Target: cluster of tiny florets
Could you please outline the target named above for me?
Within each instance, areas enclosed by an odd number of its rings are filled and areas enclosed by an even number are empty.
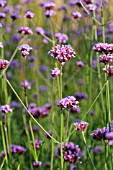
[[[25,59],[29,54],[30,50],[32,50],[32,46],[31,48],[30,46],[26,44],[23,44],[19,46],[18,48],[22,53],[22,55]]]
[[[48,54],[49,54],[53,57],[60,61],[61,65],[63,65],[72,58],[76,57],[75,56],[75,53],[73,49],[70,45],[58,45],[60,44],[56,45],[56,46],[52,48],[53,49],[49,51]]]
[[[64,98],[63,98],[60,100],[59,100],[57,104],[59,105],[57,106],[59,106],[63,109],[67,109],[75,107],[73,108],[76,108],[77,107],[78,101],[75,100],[77,99],[73,96],[68,96]]]

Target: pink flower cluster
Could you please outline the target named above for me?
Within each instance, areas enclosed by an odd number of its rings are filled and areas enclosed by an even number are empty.
[[[9,63],[7,60],[4,60],[0,59],[0,70],[2,70],[6,68]]]
[[[102,70],[108,74],[108,76],[112,76],[113,74],[113,66],[110,66],[109,63],[111,63],[113,60],[113,44],[103,43],[98,43],[94,45],[93,49],[94,51],[102,53],[99,57],[99,62],[101,62],[105,64],[106,65],[108,66],[106,68],[102,68],[104,69]]]
[[[44,15],[47,17],[51,17],[55,15],[57,13],[52,9],[57,5],[55,3],[50,1],[51,2],[45,2],[39,3],[39,6],[42,6],[45,10]]]
[[[83,15],[79,12],[74,11],[73,10],[72,15],[74,18],[75,19],[81,18],[82,16]]]
[[[58,68],[54,68],[51,72],[52,77],[55,77],[60,75],[60,69]]]
[[[101,43],[98,43],[93,46],[93,50],[97,52],[105,53],[109,54],[107,53],[113,53],[113,44],[103,43],[99,42]]]
[[[22,53],[22,55],[25,59],[29,54],[30,50],[32,50],[32,46],[31,48],[30,46],[26,44],[23,44],[19,46],[18,48]]]
[[[76,101],[76,98],[73,96],[68,96],[64,98],[62,98],[62,99],[58,101],[57,105],[61,107],[63,109],[76,108],[78,103],[80,102]]]
[[[73,48],[69,45],[58,45],[60,44],[56,45],[56,46],[52,48],[53,49],[49,51],[48,54],[49,54],[53,57],[60,61],[61,65],[63,65],[72,58],[74,58],[76,53],[74,52]]]
[[[75,126],[77,131],[86,132],[88,125],[88,123],[84,121],[79,122],[81,123],[75,122],[74,125]]]

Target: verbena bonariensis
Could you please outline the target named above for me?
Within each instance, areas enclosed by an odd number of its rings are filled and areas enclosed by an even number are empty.
[[[52,48],[53,49],[49,51],[48,54],[49,54],[53,57],[60,61],[61,65],[63,65],[72,58],[74,58],[76,53],[74,52],[73,48],[69,45],[61,45],[57,44],[56,46]]]

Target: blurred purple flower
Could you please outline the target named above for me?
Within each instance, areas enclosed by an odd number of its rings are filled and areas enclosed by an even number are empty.
[[[34,141],[36,149],[39,149],[41,147],[42,141],[37,139]]]
[[[0,19],[2,19],[6,18],[6,14],[4,12],[0,12]]]
[[[44,16],[46,16],[48,18],[53,16],[57,13],[53,10],[47,10],[44,12]]]
[[[40,161],[34,161],[33,164],[34,169],[35,168],[39,168],[41,166],[42,162]]]
[[[77,100],[87,99],[88,97],[89,96],[85,93],[84,93],[79,92],[74,95],[75,96]]]
[[[19,102],[13,101],[10,103],[10,107],[19,108],[21,107],[21,104]]]
[[[102,151],[102,147],[100,146],[96,146],[93,151],[95,153],[93,154],[98,154]]]
[[[19,43],[20,39],[21,41],[22,36],[18,34],[14,34],[12,37],[12,42],[15,43]]]
[[[27,11],[24,16],[25,18],[32,19],[33,18],[35,14],[33,12],[29,11]]]
[[[102,129],[98,129],[93,131],[91,134],[92,138],[99,141],[104,140],[106,140],[106,133],[109,132],[108,128],[104,127]]]
[[[45,31],[44,29],[40,27],[36,27],[35,32],[40,35],[44,35]]]
[[[25,26],[22,26],[18,27],[18,32],[25,35],[25,34],[30,35],[28,34],[33,34],[32,30],[31,29],[31,28]]]
[[[47,89],[47,86],[42,85],[39,87],[39,91],[42,93],[45,93]]]
[[[11,17],[13,21],[16,20],[20,19],[20,17],[17,13],[13,13],[9,16]]]
[[[11,13],[13,11],[13,7],[11,6],[6,6],[3,8],[3,12],[8,13],[8,12]]]
[[[50,1],[51,2],[45,2],[43,7],[47,10],[49,10],[53,9],[56,5],[54,2]]]
[[[21,155],[25,153],[26,151],[26,149],[22,146],[12,144],[11,147],[11,151],[12,155],[19,154],[17,155]]]
[[[58,41],[60,44],[66,43],[68,40],[68,36],[65,34],[60,33],[56,33],[55,36],[55,37]]]
[[[0,106],[0,112],[7,114],[8,113],[12,112],[12,110],[9,105],[5,104],[7,105],[4,105]]]
[[[31,84],[28,80],[24,80],[21,84],[24,89],[31,89]]]
[[[78,61],[76,62],[77,66],[82,67],[84,67],[84,65],[83,61]]]
[[[51,72],[52,77],[55,77],[60,75],[60,69],[58,68],[54,68]]]
[[[5,0],[0,0],[0,7],[4,7],[7,3],[7,1]]]
[[[30,46],[26,44],[23,44],[19,46],[18,49],[22,52],[22,56],[25,58],[29,55],[29,51],[32,50],[32,46],[31,48]]]
[[[74,18],[75,19],[81,18],[82,16],[83,15],[79,12],[74,11],[73,10],[72,15]]]
[[[41,65],[40,68],[41,73],[42,72],[46,72],[48,68],[46,65]]]
[[[4,60],[0,59],[0,71],[6,68],[9,63],[7,60]]]

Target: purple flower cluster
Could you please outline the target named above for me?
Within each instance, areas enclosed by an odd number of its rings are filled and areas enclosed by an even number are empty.
[[[64,98],[62,98],[62,99],[58,101],[57,105],[61,107],[63,109],[68,109],[73,107],[76,108],[78,103],[79,102],[75,100],[77,99],[73,96],[68,96]]]
[[[24,80],[21,84],[24,89],[31,89],[31,84],[28,80]]]
[[[83,15],[79,12],[74,11],[73,10],[72,15],[74,18],[75,19],[81,18],[82,16]]]
[[[109,145],[113,145],[113,119],[110,124],[110,127],[108,128],[105,127],[101,129],[94,130],[91,135],[93,139],[100,141],[103,140],[108,140],[109,144]]]
[[[54,68],[51,72],[52,77],[56,77],[60,75],[60,69],[58,68]]]
[[[31,28],[24,26],[20,26],[18,29],[18,33],[22,33],[20,34],[27,35],[25,34],[29,35],[34,33],[32,31]]]
[[[97,9],[97,6],[93,4],[90,4],[86,5],[86,7],[89,11],[93,11]]]
[[[53,49],[52,47],[52,51],[51,49],[48,53],[49,54],[53,57],[60,61],[61,65],[63,65],[72,58],[76,57],[75,56],[75,53],[73,49],[70,45],[58,45],[60,44],[56,45]]]
[[[13,21],[16,20],[20,19],[20,17],[17,13],[13,13],[9,16],[11,17]]]
[[[70,142],[67,142],[65,146],[64,157],[64,161],[65,161],[69,163],[75,163],[76,164],[77,163],[78,164],[80,158],[80,154],[81,150],[80,151],[79,145],[76,145],[75,147],[74,143]]]
[[[73,96],[75,96],[77,100],[87,99],[88,97],[88,95],[86,93],[78,92]]]
[[[44,35],[45,31],[42,27],[36,27],[35,32],[40,35]]]
[[[50,1],[51,2],[47,1],[49,2],[40,2],[39,5],[40,6],[44,8],[45,10],[44,15],[49,18],[50,17],[54,16],[56,13],[53,9],[56,5],[54,2]]]
[[[93,48],[94,51],[107,54],[109,53],[113,53],[113,44],[103,43],[98,43],[94,45]]]
[[[31,48],[30,46],[26,44],[23,44],[19,46],[18,48],[22,53],[22,55],[25,59],[29,54],[30,50],[32,50],[32,46]]]
[[[41,147],[42,141],[37,139],[34,141],[36,148],[37,149],[39,149]]]
[[[13,145],[15,144],[11,145],[11,152],[14,156],[16,154],[20,155],[25,153],[26,151],[26,150],[23,146],[15,145]]]
[[[0,19],[2,19],[6,18],[6,14],[4,12],[0,12]]]
[[[102,68],[104,69],[102,70],[108,74],[108,76],[112,76],[113,74],[113,66],[110,66],[109,63],[111,63],[113,60],[113,44],[103,43],[97,43],[93,48],[94,51],[102,53],[99,57],[99,61],[105,64],[106,66],[106,68]]]
[[[38,169],[41,165],[43,163],[40,161],[34,161],[33,163],[33,167]]]
[[[56,33],[55,36],[55,37],[58,41],[60,44],[66,43],[68,40],[68,36],[65,34],[60,33]]]
[[[8,113],[12,112],[12,110],[9,105],[5,104],[7,105],[4,105],[0,106],[0,112],[7,114]]]
[[[29,11],[26,12],[24,17],[30,19],[32,19],[33,18],[35,14],[33,12]]]
[[[12,155],[16,155],[14,154],[20,155],[24,154],[26,151],[25,147],[18,145],[12,144],[12,146],[11,144],[9,148]],[[1,156],[3,159],[5,156],[5,155],[4,151],[2,151]]]
[[[33,117],[37,118],[38,117],[44,117],[48,116],[48,113],[51,108],[51,104],[48,103],[41,107],[38,106],[37,108],[37,105],[35,103],[31,103],[30,105],[29,103],[28,109],[30,113],[31,113]]]
[[[93,139],[101,141],[102,140],[106,140],[106,133],[110,132],[109,131],[108,128],[104,127],[102,129],[98,129],[93,131],[91,134],[91,135]]]
[[[77,122],[75,122],[74,125],[75,126],[77,131],[86,132],[88,125],[88,123],[84,121],[79,122],[81,123]]]
[[[2,70],[6,68],[9,63],[7,60],[4,60],[0,59],[0,70]]]
[[[68,142],[64,145],[62,145],[62,148],[64,157],[64,161],[70,163],[68,164],[75,163],[73,164],[78,164],[81,157],[80,154],[81,156],[81,151],[79,145],[74,145],[74,143],[72,142]],[[55,152],[55,156],[61,155],[60,154],[60,145],[58,145],[57,150]]]
[[[101,62],[105,64],[106,65],[107,65],[111,62],[113,61],[113,54],[101,54],[103,55],[99,55],[99,62]]]
[[[0,0],[0,7],[4,7],[7,3],[6,0]]]

